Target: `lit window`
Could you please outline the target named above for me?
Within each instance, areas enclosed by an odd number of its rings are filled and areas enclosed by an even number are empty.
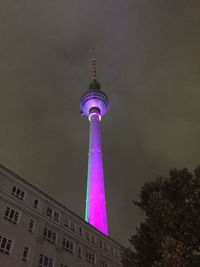
[[[89,262],[94,265],[95,263],[95,254],[87,250],[86,251],[86,255],[85,253],[86,259],[86,261]]]
[[[12,248],[13,244],[13,241],[1,235],[0,236],[0,252],[7,254],[9,254],[10,256]]]
[[[39,202],[36,198],[34,201],[34,206],[33,204],[34,208],[36,208],[37,210],[39,203]]]
[[[52,209],[49,207],[47,207],[47,216],[52,217]]]
[[[11,194],[16,197],[20,199],[21,200],[23,200],[25,196],[25,192],[21,189],[15,186],[13,186]]]
[[[59,220],[60,215],[59,212],[54,211],[54,218],[56,221],[60,221]]]
[[[27,262],[28,261],[29,253],[29,248],[28,247],[24,247],[23,256],[22,255],[22,260]]]
[[[54,263],[53,259],[44,255],[40,254],[39,263],[39,267],[53,267],[53,263]]]
[[[35,220],[31,219],[30,218],[29,225],[29,229],[28,227],[29,232],[34,232],[35,226]]]
[[[57,240],[57,232],[55,232],[47,228],[44,228],[43,237],[43,238],[52,243],[55,244]]]
[[[63,242],[62,245],[63,249],[64,249],[69,252],[73,254],[74,252],[74,243],[72,241],[68,240],[65,238],[63,238]]]
[[[14,224],[17,224],[19,221],[20,214],[17,210],[16,212],[15,210],[8,207],[7,207],[4,215],[4,219],[9,221],[10,222]]]

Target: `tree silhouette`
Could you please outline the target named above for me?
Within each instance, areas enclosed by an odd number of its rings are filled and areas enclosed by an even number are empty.
[[[180,266],[195,267],[200,267],[200,166],[192,173],[185,169],[179,171],[175,169],[171,170],[168,178],[159,177],[153,182],[144,184],[141,190],[140,197],[140,201],[134,201],[134,204],[141,208],[145,214],[145,219],[136,230],[136,234],[132,235],[129,241],[133,249],[128,248],[123,250],[122,260],[124,267],[176,267]]]

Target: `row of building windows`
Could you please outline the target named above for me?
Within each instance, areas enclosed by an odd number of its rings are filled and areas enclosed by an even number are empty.
[[[77,227],[75,223],[69,219],[67,219],[65,224],[63,225],[66,227],[70,229],[71,231],[76,232],[81,236],[84,236],[84,232],[82,227],[80,226],[79,226],[77,231]],[[85,231],[85,236],[86,240],[90,241],[94,244],[96,244],[96,238],[95,234],[91,232]]]
[[[14,241],[2,235],[0,235],[0,252],[10,255],[12,251],[14,243]],[[49,267],[53,267],[54,261],[54,259],[42,254],[40,254],[39,261],[39,267],[43,267],[44,266]],[[96,264],[96,254],[88,250],[86,250],[85,253],[85,260],[90,263],[94,265]],[[63,248],[68,251],[72,253],[73,253],[73,242],[70,241],[64,238],[63,241]],[[30,261],[29,260],[30,251],[30,247],[25,246],[22,255],[22,260],[26,262]],[[78,253],[78,257],[81,258],[82,258],[82,249],[79,245]],[[103,260],[101,264],[102,267],[109,267],[107,261]],[[61,267],[67,267],[67,265],[63,264],[61,264]]]
[[[54,244],[56,244],[57,240],[57,236],[58,236],[57,232],[56,232],[49,228],[45,227],[43,233],[43,238],[48,241]],[[71,253],[72,254],[74,254],[75,250],[75,247],[74,242],[66,238],[63,238],[62,244],[62,248],[67,251]],[[78,248],[78,257],[81,258],[82,258],[82,248],[80,245]]]
[[[20,199],[20,200],[24,200],[26,194],[25,191],[24,192],[21,188],[14,186],[13,186],[11,194],[16,197]],[[47,209],[46,213],[48,217],[52,217],[54,220],[59,221],[60,219],[60,213],[49,207],[47,207]],[[37,199],[35,199],[33,205],[34,208],[37,209],[38,209],[39,204],[39,200]]]
[[[56,243],[57,237],[57,232],[52,231],[51,229],[45,228],[44,231],[43,235],[44,239],[45,239],[51,242],[52,243]],[[62,247],[65,250],[73,254],[75,253],[75,248],[74,243],[73,241],[66,239],[68,238],[63,238]],[[92,264],[95,264],[96,260],[96,255],[93,253],[87,250],[85,255],[86,261]],[[78,248],[77,253],[78,251],[78,257],[81,258],[82,258],[82,246],[79,245]],[[108,267],[108,265],[107,261],[103,260],[102,263],[102,267]]]
[[[5,213],[4,218],[9,221],[15,224],[17,224],[19,220],[20,213],[19,212],[14,210],[9,207],[7,207]],[[49,228],[45,227],[43,233],[43,238],[48,241],[54,244],[56,244],[58,235],[58,233]],[[62,247],[64,249],[69,252],[73,254],[74,252],[74,242],[66,239],[67,238],[63,238]],[[30,219],[29,224],[28,230],[31,232],[33,232],[35,227],[35,221],[32,219]],[[94,254],[88,253],[90,254],[86,254],[86,260],[91,263],[94,263]],[[81,258],[82,258],[82,248],[80,245],[78,248],[78,257]],[[28,257],[24,255],[28,255],[28,249],[26,246],[24,253],[23,259],[25,260]]]
[[[14,224],[18,224],[21,214],[20,212],[13,209],[14,208],[7,207],[5,211],[4,218],[6,220]],[[43,233],[43,238],[50,242],[54,244],[56,244],[57,240],[57,232],[45,227]],[[32,233],[34,233],[36,223],[34,219],[30,218],[28,226],[28,231]],[[73,253],[73,242],[69,243],[64,243],[65,241],[63,240],[63,248],[68,251],[72,253]],[[86,239],[91,241],[92,243],[96,243],[96,239],[95,235],[86,231]],[[108,245],[107,243],[100,240],[99,245],[100,248],[106,251],[108,250]],[[111,254],[117,256],[119,256],[117,252],[113,247],[111,250]],[[83,235],[83,231],[81,227],[80,226],[79,233],[79,234]],[[72,226],[73,227],[74,227],[73,223]]]
[[[16,186],[13,186],[12,188],[11,195],[12,195],[17,198],[21,200],[24,200],[26,195],[26,192],[20,188]],[[39,205],[39,200],[37,199],[35,199],[33,205],[34,208],[37,209]]]
[[[5,214],[4,218],[13,223],[16,224],[19,222],[20,217],[20,213],[11,209],[7,208],[7,215]],[[77,231],[77,227],[75,223],[69,219],[66,219],[64,226],[70,229],[71,231],[76,232],[81,236],[83,236],[84,234],[83,229],[80,225]],[[60,213],[54,209],[50,207],[47,207],[46,211],[46,215],[50,218],[58,222],[60,221]],[[25,191],[20,188],[16,186],[13,186],[11,194],[20,199],[20,200],[24,200],[26,193]],[[86,240],[90,241],[94,244],[96,244],[96,235],[91,232],[86,231],[85,236]],[[101,240],[99,243],[99,247],[104,250],[108,252],[108,244],[105,242]],[[30,222],[31,227],[29,227],[29,231],[32,232],[34,231],[35,220],[31,219]],[[119,256],[119,252],[113,248],[111,248],[111,254],[115,256]],[[33,205],[34,208],[37,209],[39,205],[39,200],[35,198]]]
[[[46,214],[48,217],[52,218],[56,221],[60,221],[60,213],[52,208],[51,207],[47,207]],[[18,187],[14,186],[13,185],[12,191],[12,195],[19,198],[19,199],[24,200],[25,195],[25,191],[24,191]],[[69,228],[73,231],[75,232],[76,230],[76,226],[74,222],[68,219],[66,223],[64,225]],[[95,243],[95,238],[94,234],[86,232],[86,239],[91,241],[91,242]],[[39,202],[36,198],[34,201],[33,207],[37,209],[39,204]],[[83,231],[82,227],[79,227],[79,235],[81,236],[83,235]]]
[[[13,247],[14,242],[13,241],[13,240],[7,238],[7,237],[0,235],[0,252],[2,252],[2,253],[10,255]],[[24,261],[28,261],[29,253],[30,249],[28,247],[24,247],[23,253],[22,256],[22,260]]]
[[[18,224],[19,222],[19,221],[21,214],[20,212],[13,209],[9,207],[7,207],[4,214],[4,219],[14,224]],[[35,224],[35,220],[31,219],[30,218],[28,230],[31,232],[34,232]]]
[[[11,194],[16,197],[20,199],[20,200],[24,200],[25,198],[26,192],[20,188],[15,186],[13,186]],[[59,221],[60,219],[60,213],[57,211],[49,207],[47,207],[47,209],[46,213],[48,217],[52,218],[56,221]],[[37,209],[38,209],[39,205],[39,200],[37,199],[35,199],[33,205],[34,208]]]
[[[42,254],[40,254],[39,265],[39,267],[53,267],[54,263],[54,259]],[[86,261],[94,265],[96,264],[96,259],[94,258],[96,258],[95,254],[88,251],[86,251],[85,258]],[[104,261],[103,260],[101,266],[104,267],[108,267],[108,263],[106,266],[104,265],[103,264],[104,263],[106,262]],[[62,267],[68,267],[67,265],[63,264],[59,265]]]

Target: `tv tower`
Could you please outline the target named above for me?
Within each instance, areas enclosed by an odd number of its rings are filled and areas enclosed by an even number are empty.
[[[101,141],[100,128],[100,122],[101,118],[105,115],[109,107],[109,101],[107,96],[101,89],[100,83],[96,80],[96,67],[95,50],[93,50],[92,65],[92,81],[90,82],[88,91],[81,97],[80,104],[81,112],[88,117],[90,124],[89,148],[88,161],[87,186],[86,204],[85,215],[85,220],[100,231],[106,235],[108,235],[107,219],[106,208],[106,204],[104,186],[103,164],[102,155]]]

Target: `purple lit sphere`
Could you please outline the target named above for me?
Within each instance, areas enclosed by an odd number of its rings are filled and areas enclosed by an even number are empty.
[[[103,116],[105,115],[109,108],[109,101],[107,96],[100,88],[100,84],[95,80],[90,83],[89,89],[82,97],[80,101],[80,106],[82,114],[86,115],[88,117],[90,113],[90,110],[94,108],[98,109],[100,111],[100,115]]]

